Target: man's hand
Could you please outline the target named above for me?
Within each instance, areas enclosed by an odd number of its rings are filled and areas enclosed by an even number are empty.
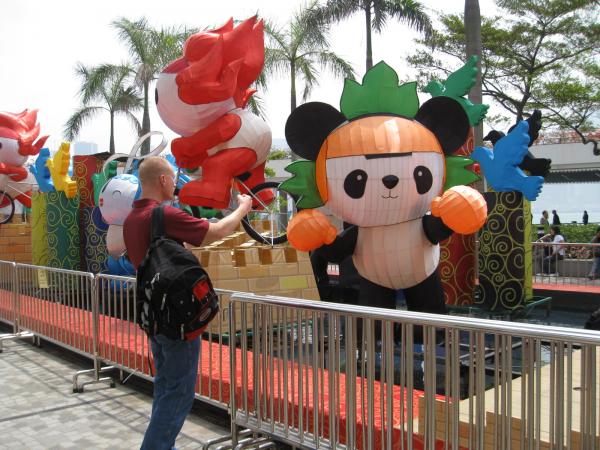
[[[239,194],[237,197],[238,204],[238,208],[243,215],[243,216],[247,215],[250,211],[252,207],[252,199],[249,195],[243,194]]]

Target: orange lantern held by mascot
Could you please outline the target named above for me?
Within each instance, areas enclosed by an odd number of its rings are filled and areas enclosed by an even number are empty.
[[[36,184],[35,178],[23,167],[29,156],[37,155],[49,136],[43,136],[38,139],[40,132],[40,125],[36,123],[38,109],[26,110],[17,114],[6,112],[0,112],[0,190],[5,191],[27,207],[31,207],[31,193],[29,189],[24,193],[15,186],[20,183],[28,185]],[[0,203],[0,207],[6,206]]]
[[[192,35],[185,43],[183,57],[169,64],[159,76],[156,88],[156,101],[159,114],[168,127],[183,137],[172,140],[171,148],[178,166],[185,169],[202,168],[202,179],[189,182],[182,189],[179,195],[180,201],[185,204],[225,209],[229,204],[232,179],[238,178],[250,189],[264,181],[264,166],[271,147],[271,131],[264,121],[244,108],[254,92],[249,86],[259,77],[264,61],[264,46],[263,23],[253,17],[234,27],[232,18],[221,28]],[[270,198],[260,198],[266,202],[271,202]]]

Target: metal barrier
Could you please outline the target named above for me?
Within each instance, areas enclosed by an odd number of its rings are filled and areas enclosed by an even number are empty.
[[[242,426],[302,448],[454,448],[600,448],[600,423],[598,375],[600,332],[360,307],[220,291],[221,315],[211,323],[202,340],[196,398],[231,411],[233,446],[267,448],[273,444],[264,438],[256,439],[237,429]],[[93,359],[94,368],[74,374],[73,389],[80,392],[86,384],[113,380],[102,374],[116,368],[151,380],[148,343],[135,323],[135,279],[0,262],[0,318],[15,327],[11,338],[36,335]],[[92,375],[92,381],[78,383],[79,375]]]
[[[0,321],[4,322],[12,327],[12,333],[0,334],[0,353],[3,353],[3,341],[32,337],[35,342],[35,336],[29,332],[20,330],[18,320],[18,299],[16,291],[16,265],[14,262],[0,261]]]
[[[16,310],[15,302],[16,302],[14,285],[15,283],[15,269],[16,265],[14,262],[0,261],[0,321],[1,321],[13,327],[13,332],[17,333],[16,316],[15,312]]]
[[[153,380],[153,369],[150,362],[151,352],[146,335],[135,322],[136,314],[136,278],[99,274],[95,279],[98,316],[98,358],[104,363],[121,370],[125,370],[148,380]],[[233,292],[217,289],[220,305],[220,315],[212,321],[205,331],[201,344],[196,395],[198,399],[224,409],[228,409],[229,401],[229,368],[228,331],[229,333],[228,310],[229,298]]]
[[[533,242],[533,265],[534,283],[556,285],[572,285],[596,287],[600,288],[600,261],[595,262],[594,253],[598,253],[600,244],[580,243],[564,243],[556,244],[549,242]],[[596,273],[592,272],[594,268]]]
[[[232,397],[232,431],[240,425],[299,447],[312,448],[488,449],[600,448],[599,379],[596,370],[599,356],[600,332],[372,308],[243,294],[232,296],[230,324],[239,319],[242,326],[237,338],[238,347],[231,345]]]

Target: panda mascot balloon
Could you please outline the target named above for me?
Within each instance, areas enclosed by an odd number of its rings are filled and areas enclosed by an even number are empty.
[[[321,250],[329,261],[337,262],[351,256],[361,278],[359,304],[395,309],[396,292],[403,289],[409,310],[439,313],[446,313],[442,284],[437,269],[440,258],[439,243],[455,232],[466,234],[474,233],[486,222],[487,208],[484,198],[478,191],[465,185],[477,180],[478,176],[467,168],[474,163],[470,159],[452,155],[465,143],[471,124],[465,108],[476,108],[484,105],[462,104],[450,95],[438,95],[419,106],[415,83],[398,84],[398,76],[383,61],[366,73],[362,84],[347,79],[341,99],[341,112],[328,104],[317,102],[305,103],[292,112],[286,123],[286,137],[291,150],[307,160],[294,162],[286,169],[295,175],[280,187],[297,196],[299,208],[304,208],[288,224],[288,238],[291,245],[302,251]],[[476,66],[468,63],[445,84],[450,93],[454,84],[473,85]],[[326,206],[332,214],[353,225],[338,235],[336,229],[316,207]],[[487,108],[479,108],[481,117]]]

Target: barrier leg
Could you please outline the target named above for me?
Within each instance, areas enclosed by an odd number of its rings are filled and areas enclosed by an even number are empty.
[[[207,450],[211,447],[220,444],[232,441],[232,435],[227,435],[211,439],[205,442],[202,446],[202,450]],[[249,437],[252,441],[252,431],[247,429],[240,431],[237,435],[238,439],[241,438],[243,442],[246,442]],[[222,445],[215,448],[215,450],[229,450],[233,448],[233,443]]]
[[[110,388],[115,388],[115,383],[112,377],[101,377],[102,374],[112,370],[117,369],[113,366],[101,367],[101,363],[96,359],[94,359],[94,368],[90,369],[77,371],[73,376],[73,393],[83,393],[85,386],[93,384],[102,383],[109,383]],[[79,383],[79,377],[83,375],[89,375],[93,377],[92,379]]]
[[[19,339],[28,338],[32,338],[33,340],[34,346],[36,341],[36,337],[33,333],[24,331],[22,332],[18,332],[11,334],[0,335],[0,353],[4,352],[3,351],[3,342],[5,341]]]

